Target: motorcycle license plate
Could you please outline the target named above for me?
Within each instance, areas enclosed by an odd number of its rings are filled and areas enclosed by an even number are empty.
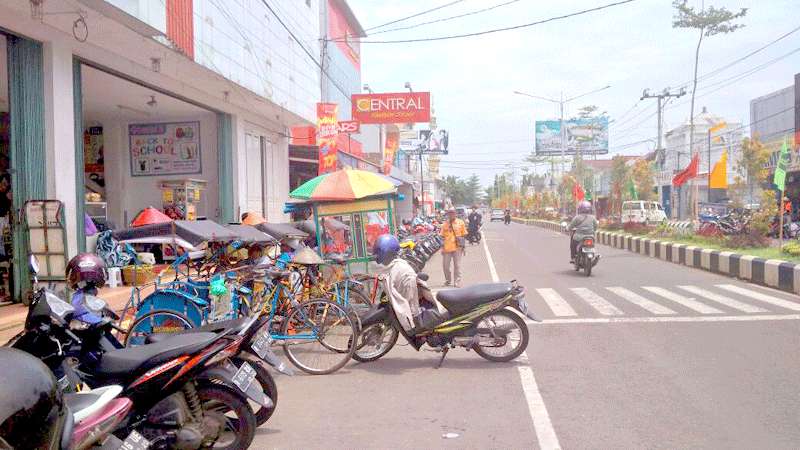
[[[594,253],[594,249],[592,248],[584,248],[582,249],[583,253],[588,253],[592,254]]]
[[[141,434],[134,430],[127,437],[121,445],[120,450],[147,450],[150,446],[150,442],[145,438]]]
[[[251,365],[246,362],[243,362],[242,366],[238,369],[232,379],[233,383],[244,392],[246,392],[252,382],[255,378],[256,374],[255,369]]]
[[[272,341],[270,334],[267,332],[261,332],[259,334],[251,345],[251,347],[256,354],[263,360],[264,360],[271,345]]]

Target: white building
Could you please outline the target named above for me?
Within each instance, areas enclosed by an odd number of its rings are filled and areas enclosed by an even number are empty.
[[[0,177],[11,177],[14,209],[20,209],[26,199],[54,198],[64,202],[69,255],[85,248],[83,210],[104,216],[119,226],[127,223],[145,206],[161,207],[167,199],[159,187],[163,180],[198,179],[207,182],[207,190],[201,191],[196,214],[225,224],[247,211],[262,212],[269,221],[284,221],[283,205],[288,193],[288,131],[291,126],[313,124],[320,93],[319,0],[270,0],[272,11],[260,0],[204,0],[182,1],[148,0],[0,0]],[[27,279],[21,257],[25,251],[21,229],[12,227],[15,236],[12,263],[18,287]],[[93,192],[92,204],[87,205],[86,192]],[[0,205],[0,215],[10,210]]]

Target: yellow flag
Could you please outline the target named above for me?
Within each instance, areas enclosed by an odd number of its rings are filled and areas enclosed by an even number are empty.
[[[723,151],[720,160],[715,164],[710,177],[710,188],[715,189],[727,189],[728,186],[727,181],[727,151]]]

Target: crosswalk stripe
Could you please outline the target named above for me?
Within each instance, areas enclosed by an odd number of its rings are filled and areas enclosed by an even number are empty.
[[[613,305],[594,292],[587,288],[571,288],[571,290],[601,314],[606,316],[623,315],[624,313]]]
[[[668,308],[648,299],[636,293],[622,287],[607,287],[606,289],[620,297],[656,315],[671,315],[676,314],[676,312]]]
[[[761,301],[790,310],[800,311],[800,304],[778,298],[751,290],[728,284],[716,285],[716,287],[753,299]]]
[[[646,286],[642,288],[655,294],[682,305],[683,306],[702,314],[721,314],[722,311],[697,301],[672,292],[663,288],[659,287]]]
[[[737,310],[747,313],[763,313],[768,311],[765,309],[738,301],[728,297],[714,293],[696,286],[688,285],[678,287],[693,294],[724,305]]]
[[[550,308],[554,315],[561,317],[566,316],[578,316],[574,310],[554,289],[548,288],[540,288],[536,290]]]

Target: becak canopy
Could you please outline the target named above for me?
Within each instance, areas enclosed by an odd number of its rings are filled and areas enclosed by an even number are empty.
[[[171,222],[174,220],[154,207],[147,207],[140,212],[133,220],[130,226],[133,227],[140,227],[140,226]]]

